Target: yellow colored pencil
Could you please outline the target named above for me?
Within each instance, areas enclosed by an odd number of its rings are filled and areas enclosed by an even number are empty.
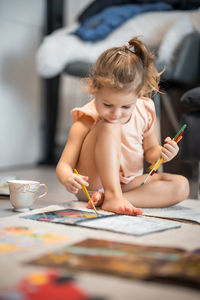
[[[92,200],[88,192],[86,187],[83,185],[81,185],[82,188],[86,195],[88,199],[91,203],[94,210],[97,215],[98,215],[98,213]],[[75,169],[74,168],[74,172],[78,175],[79,175],[78,171]]]

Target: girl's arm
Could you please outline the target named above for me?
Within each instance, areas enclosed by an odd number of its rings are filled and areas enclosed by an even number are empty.
[[[167,162],[173,159],[177,154],[179,150],[179,148],[176,142],[169,137],[168,136],[165,140],[165,144],[162,146],[159,145],[157,137],[155,127],[150,134],[145,137],[143,141],[144,155],[147,162],[152,163],[156,160],[161,156],[163,157],[163,163]]]
[[[80,188],[81,190],[81,184],[88,186],[87,179],[89,179],[85,176],[79,176],[73,173],[73,171],[77,164],[81,149],[83,142],[91,127],[93,123],[92,118],[84,116],[74,123],[69,133],[68,140],[57,166],[56,171],[57,176],[60,182],[66,187],[69,192],[73,193],[77,193]]]
[[[161,156],[161,151],[162,147],[159,145],[155,127],[154,128],[147,136],[144,136],[143,142],[144,156],[146,161],[150,163],[152,163],[156,160]]]

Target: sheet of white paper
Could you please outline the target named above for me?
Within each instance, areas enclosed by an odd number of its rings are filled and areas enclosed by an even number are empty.
[[[200,223],[200,209],[193,209],[179,205],[175,205],[167,208],[162,208],[156,209],[158,208],[148,209],[143,209],[143,214],[147,216],[151,216],[158,217],[173,219],[177,219],[181,220],[182,219],[192,221],[196,221],[194,222]]]
[[[170,229],[178,228],[181,227],[181,224],[177,222],[171,221],[162,220],[154,218],[150,218],[141,216],[134,217],[134,216],[117,215],[106,218],[98,219],[97,219],[79,223],[80,226],[105,230],[128,234],[139,236],[155,232],[158,232]]]

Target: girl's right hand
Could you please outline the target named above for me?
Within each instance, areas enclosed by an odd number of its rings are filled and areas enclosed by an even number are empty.
[[[67,190],[71,193],[75,194],[83,187],[80,185],[85,185],[87,188],[89,185],[87,181],[88,181],[88,176],[78,175],[74,173],[73,173],[66,179],[65,184],[65,186]]]

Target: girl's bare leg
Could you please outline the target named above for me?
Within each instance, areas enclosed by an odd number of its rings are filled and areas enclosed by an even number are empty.
[[[189,194],[189,185],[188,180],[184,177],[180,175],[171,174],[165,173],[159,173],[152,176],[150,181],[141,186],[140,185],[143,181],[146,176],[147,175],[143,175],[136,178],[128,184],[122,186],[123,194],[124,197],[137,207],[164,207],[170,206],[179,203],[187,198]]]
[[[141,214],[142,210],[136,208],[122,195],[122,191],[120,183],[119,175],[120,167],[121,145],[121,129],[119,124],[111,124],[104,121],[100,121],[97,125],[91,134],[86,140],[84,146],[83,144],[81,155],[79,161],[78,168],[81,174],[89,175],[90,181],[90,188],[92,189],[96,188],[95,184],[94,179],[98,182],[97,178],[95,174],[98,174],[99,178],[104,189],[104,201],[102,207],[104,210],[122,214],[134,215]],[[86,152],[87,154],[87,159],[92,165],[89,170],[85,162],[86,160]],[[86,168],[88,171],[86,174]]]
[[[120,168],[121,146],[121,129],[120,125],[105,123],[105,121],[100,134],[99,135],[96,143],[95,154],[95,158],[97,166],[98,171],[104,188],[104,201],[102,207],[103,210],[119,213],[132,215],[141,214],[142,211],[134,207],[123,197],[121,187],[119,176]],[[102,156],[103,158],[103,165],[102,162]]]
[[[165,207],[173,205],[179,203],[187,198],[189,194],[189,185],[188,180],[184,177],[180,175],[169,174],[165,173],[159,173],[150,178],[150,181],[143,186],[141,184],[146,176],[146,174],[138,177],[133,180],[133,181],[126,185],[122,185],[123,196],[131,203],[135,206],[138,207],[148,208],[153,207]],[[103,193],[96,192],[93,197],[94,201],[97,205],[101,205],[103,201]]]

